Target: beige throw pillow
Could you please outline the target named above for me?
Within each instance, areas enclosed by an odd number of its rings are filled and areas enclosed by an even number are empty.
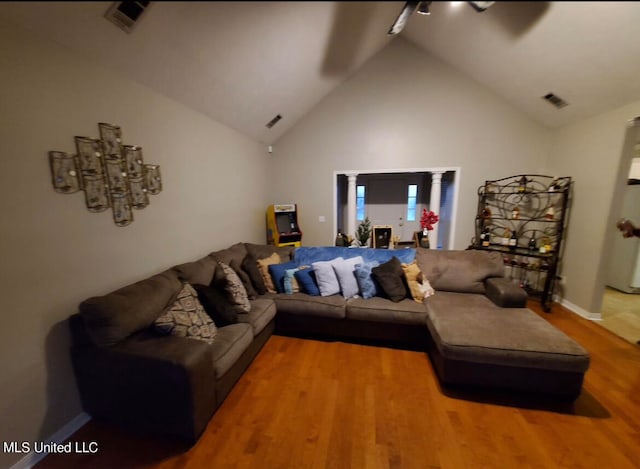
[[[402,266],[410,291],[412,298],[417,302],[422,303],[425,297],[424,292],[422,288],[422,273],[415,260],[409,264],[403,263]]]
[[[282,263],[279,254],[274,252],[272,255],[266,258],[257,260],[258,267],[268,293],[277,293],[273,280],[268,269],[269,265]]]

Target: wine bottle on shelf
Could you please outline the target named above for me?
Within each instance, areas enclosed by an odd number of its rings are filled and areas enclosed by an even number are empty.
[[[485,227],[481,236],[482,244],[483,247],[489,247],[491,243],[491,237],[490,232],[488,227]]]
[[[550,221],[554,220],[555,216],[555,211],[553,206],[549,206],[545,214],[545,219]]]
[[[516,205],[512,210],[512,214],[511,215],[512,219],[519,219],[520,217],[520,210],[519,206]]]
[[[537,245],[535,237],[535,229],[529,240],[528,245],[529,250],[532,251],[532,252],[537,250]]]
[[[515,229],[511,233],[511,237],[509,240],[509,249],[513,251],[515,251],[517,247],[518,240]]]
[[[527,188],[526,186],[528,181],[527,180],[526,176],[523,175],[520,179],[519,182],[518,191],[519,193],[523,193],[526,192]]]
[[[509,240],[511,236],[511,232],[509,228],[505,228],[503,234],[502,241],[502,245],[507,246],[509,245]]]

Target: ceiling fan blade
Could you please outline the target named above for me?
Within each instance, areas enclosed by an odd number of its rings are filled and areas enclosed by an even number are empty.
[[[495,3],[495,1],[469,1],[466,3],[468,3],[478,12],[482,12],[484,11]]]
[[[411,15],[416,9],[418,7],[419,1],[407,1],[405,5],[395,21],[388,32],[388,35],[394,35],[400,33],[403,29],[407,21]]]

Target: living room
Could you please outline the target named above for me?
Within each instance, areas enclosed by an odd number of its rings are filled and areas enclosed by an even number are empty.
[[[401,34],[378,45],[367,61],[360,55],[338,75],[325,74],[325,89],[307,98],[309,109],[299,115],[284,114],[274,139],[264,126],[279,110],[280,101],[302,99],[291,80],[265,73],[268,60],[237,72],[273,81],[274,104],[268,108],[239,107],[235,111],[255,127],[255,133],[242,132],[206,114],[203,107],[189,106],[122,71],[126,64],[101,60],[110,54],[66,45],[67,30],[98,25],[91,40],[116,50],[141,47],[135,39],[157,20],[170,21],[179,3],[154,4],[135,32],[128,36],[102,17],[110,2],[85,2],[76,4],[0,4],[2,52],[0,78],[3,112],[3,193],[6,228],[2,230],[3,292],[6,323],[2,333],[2,441],[47,441],[86,422],[68,355],[70,341],[67,320],[83,299],[108,292],[169,267],[241,241],[265,243],[265,208],[273,202],[297,202],[306,246],[330,245],[334,239],[334,172],[351,170],[398,170],[418,168],[460,167],[459,197],[453,246],[465,250],[472,238],[478,188],[485,180],[526,173],[571,176],[575,183],[562,270],[564,280],[560,302],[577,315],[597,320],[604,289],[604,250],[618,232],[614,229],[623,178],[630,162],[623,159],[622,144],[628,120],[640,115],[640,94],[626,101],[612,100],[610,104],[560,126],[545,126],[472,76],[419,47]],[[142,146],[146,160],[160,165],[164,188],[128,227],[117,227],[108,213],[95,214],[86,210],[81,194],[57,195],[51,188],[47,151],[74,151],[74,135],[98,137],[98,122],[108,122],[122,126],[124,143]],[[589,41],[604,41],[604,35],[640,18],[640,10],[635,2],[551,5],[549,10],[572,8],[581,17],[603,15],[608,19]],[[186,89],[202,89],[217,72],[215,66],[200,76],[186,75],[177,66],[161,76],[144,70],[163,67],[151,61],[197,53],[183,45],[171,50],[148,50],[139,57],[143,77],[161,89],[173,73]],[[379,6],[382,37],[403,4],[394,2]],[[554,90],[577,107],[570,90],[543,88],[531,97],[554,113],[562,113],[540,99],[541,94]],[[0,467],[12,467],[25,455],[0,453]],[[307,15],[313,18],[330,6],[319,4]],[[284,15],[297,2],[274,5]],[[632,89],[637,74],[619,78]],[[216,90],[222,108],[224,95],[233,85]],[[316,346],[306,345],[305,354],[322,353]],[[635,44],[633,36],[607,39]],[[639,354],[629,346],[629,365]],[[231,40],[216,43],[223,52]],[[255,5],[259,17],[269,11]],[[202,21],[217,17],[215,8]],[[407,29],[421,20],[416,14]],[[284,48],[288,35],[278,38]],[[510,66],[500,72],[512,74]]]

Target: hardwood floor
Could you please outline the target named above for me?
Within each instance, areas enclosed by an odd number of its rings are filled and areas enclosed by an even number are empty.
[[[597,324],[581,318],[555,304],[550,314],[542,313],[535,302],[530,307],[588,349],[592,359],[581,396],[573,403],[560,403],[548,399],[525,397],[493,391],[442,390],[426,353],[336,342],[325,342],[273,336],[211,420],[202,438],[190,449],[173,442],[137,436],[91,421],[71,438],[72,442],[98,442],[99,452],[92,455],[50,455],[35,467],[39,469],[54,468],[94,469],[109,468],[319,468],[616,468],[640,468],[640,348],[627,342]]]
[[[602,320],[600,324],[607,329],[626,340],[635,344],[640,342],[640,295],[626,293],[606,286],[601,310]]]

